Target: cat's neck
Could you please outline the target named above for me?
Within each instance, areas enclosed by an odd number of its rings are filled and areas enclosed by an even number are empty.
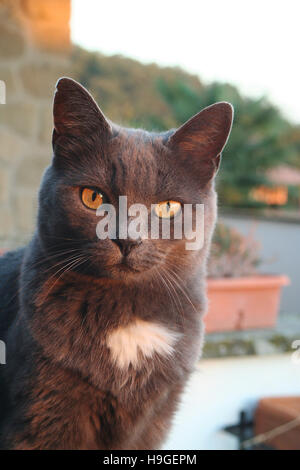
[[[167,279],[163,282],[156,276],[130,283],[103,278],[94,279],[88,276],[70,271],[53,275],[53,266],[39,250],[38,245],[31,243],[24,260],[21,279],[21,301],[22,315],[33,339],[39,347],[43,355],[59,365],[78,373],[96,386],[113,390],[119,390],[124,380],[124,373],[118,366],[114,366],[113,354],[118,355],[119,341],[128,341],[132,345],[132,335],[137,338],[147,337],[147,341],[154,335],[152,344],[137,345],[130,355],[144,347],[149,351],[154,344],[162,353],[158,365],[165,357],[165,367],[169,368],[168,355],[164,356],[164,352],[173,348],[175,340],[178,354],[176,373],[181,373],[178,365],[181,355],[181,349],[186,349],[185,338],[193,336],[196,344],[189,345],[189,355],[196,357],[199,353],[200,323],[201,313],[205,308],[205,300],[202,296],[201,279],[193,276],[184,280]],[[136,360],[127,354],[126,358],[119,355],[119,361]],[[148,369],[144,368],[145,375],[149,373]],[[149,361],[149,367],[153,368],[153,363]]]

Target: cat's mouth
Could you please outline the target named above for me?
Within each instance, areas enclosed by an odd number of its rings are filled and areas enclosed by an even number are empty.
[[[121,262],[116,265],[119,270],[123,272],[132,273],[140,273],[138,272],[142,271],[135,266],[133,266],[132,262],[129,261],[127,257],[123,257],[121,261]]]

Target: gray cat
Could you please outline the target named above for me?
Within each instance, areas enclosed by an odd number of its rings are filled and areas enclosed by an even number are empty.
[[[44,175],[40,189],[37,228],[30,244],[23,249],[5,254],[0,260],[0,338],[7,344],[7,365],[1,366],[0,437],[1,448],[16,449],[153,449],[161,446],[166,436],[184,386],[199,357],[201,346],[202,317],[205,310],[205,277],[206,261],[216,216],[216,196],[214,188],[214,178],[220,162],[220,156],[231,130],[233,110],[229,103],[217,103],[203,110],[178,129],[162,133],[152,133],[119,127],[107,120],[93,99],[83,87],[71,79],[63,78],[58,81],[54,104],[53,159]],[[186,238],[175,239],[172,225],[169,239],[145,237],[137,239],[120,237],[117,231],[114,237],[101,240],[96,234],[97,210],[103,203],[109,203],[117,209],[119,198],[126,194],[129,204],[141,203],[150,211],[154,204],[157,217],[175,219],[176,212],[184,213],[184,204],[204,204],[204,246],[197,250],[186,250]]]

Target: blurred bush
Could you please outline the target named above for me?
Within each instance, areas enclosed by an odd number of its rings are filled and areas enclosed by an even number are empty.
[[[256,269],[261,261],[259,256],[260,248],[260,244],[254,239],[253,232],[251,232],[246,236],[243,235],[236,230],[222,223],[218,223],[215,230],[212,243],[210,256],[208,264],[208,276],[213,278],[250,276],[256,273]]]
[[[162,89],[170,90],[171,95],[178,85],[194,94],[201,94],[203,87],[197,77],[186,73],[178,68],[162,68],[154,64],[144,65],[135,60],[119,56],[106,56],[97,52],[90,52],[75,46],[72,57],[73,75],[81,84],[89,89],[92,93],[104,112],[113,120],[122,125],[143,127],[149,130],[163,130],[178,126],[185,118],[181,120],[177,117],[172,104],[177,99],[181,102],[175,106],[190,108],[190,103],[184,104],[184,99],[174,97],[169,99],[163,95]],[[190,117],[189,108],[185,114]]]
[[[217,178],[223,204],[234,206],[250,206],[254,204],[249,195],[252,188],[267,183],[265,173],[267,169],[283,163],[300,167],[300,126],[294,126],[284,118],[279,110],[265,98],[255,99],[242,96],[235,86],[222,83],[202,84],[198,77],[190,74],[179,68],[160,67],[155,64],[146,65],[134,60],[120,56],[107,56],[75,47],[73,53],[73,76],[91,91],[104,111],[111,119],[124,125],[143,127],[149,130],[163,130],[178,126],[204,107],[218,101],[224,100],[233,103],[235,110],[235,118],[232,134],[223,154],[222,170]]]

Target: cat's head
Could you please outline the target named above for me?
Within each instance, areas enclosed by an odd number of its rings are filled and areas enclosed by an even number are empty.
[[[39,217],[39,235],[44,247],[54,263],[63,260],[68,269],[80,270],[91,276],[124,279],[151,274],[178,266],[188,266],[192,257],[196,257],[195,251],[187,250],[187,240],[189,233],[182,230],[184,236],[175,239],[175,225],[188,211],[186,204],[191,204],[190,211],[196,217],[196,205],[204,204],[205,237],[209,239],[214,225],[215,195],[213,187],[213,180],[219,165],[221,152],[225,145],[231,129],[233,112],[231,105],[224,102],[215,104],[201,111],[178,129],[162,133],[152,133],[142,130],[127,129],[115,125],[107,119],[89,93],[79,84],[68,78],[58,80],[54,101],[53,162],[46,171],[40,192]],[[99,238],[99,222],[108,219],[107,212],[99,216],[99,207],[103,204],[110,204],[115,210],[116,222],[114,235],[104,239]],[[120,196],[125,196],[128,209],[134,204],[142,204],[145,210],[137,214],[146,224],[132,225],[141,231],[140,236],[134,238],[129,229],[130,223],[138,220],[131,213],[119,217]],[[162,238],[162,222],[170,218],[170,237]],[[159,235],[153,238],[151,219],[158,223]],[[204,240],[204,250],[210,240]],[[195,229],[195,218],[190,230]]]

